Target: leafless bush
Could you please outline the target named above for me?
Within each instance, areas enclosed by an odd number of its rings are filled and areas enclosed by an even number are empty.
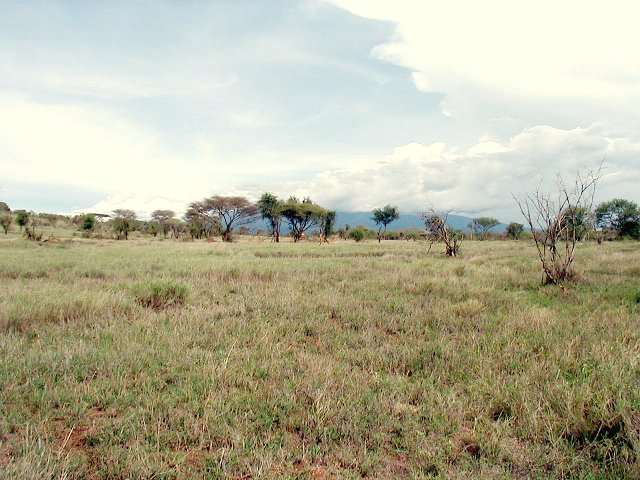
[[[542,266],[544,284],[556,284],[569,279],[574,275],[572,269],[575,248],[580,238],[580,226],[583,222],[584,212],[591,212],[596,185],[601,175],[601,167],[596,172],[590,171],[585,175],[578,173],[572,184],[567,185],[559,174],[557,180],[557,191],[553,193],[544,192],[540,186],[534,191],[519,198],[514,195],[515,200],[531,231]]]
[[[458,255],[462,241],[462,237],[451,229],[447,224],[449,212],[436,212],[432,207],[429,210],[418,214],[420,218],[424,221],[427,232],[427,239],[429,242],[429,250],[434,243],[441,242],[445,243],[445,255],[454,257]]]

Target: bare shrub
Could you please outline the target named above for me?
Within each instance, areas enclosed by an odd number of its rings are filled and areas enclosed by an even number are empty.
[[[543,284],[557,284],[572,278],[575,248],[581,236],[580,231],[576,226],[581,224],[583,213],[591,211],[597,182],[601,176],[601,167],[596,172],[590,171],[585,175],[578,173],[572,184],[567,185],[559,174],[556,181],[557,191],[550,193],[544,192],[540,186],[534,191],[519,198],[513,196],[530,229],[537,249],[543,272]]]
[[[449,227],[447,223],[449,212],[437,212],[432,208],[427,211],[418,213],[420,218],[424,221],[427,232],[427,239],[429,242],[429,250],[434,243],[443,242],[445,246],[445,255],[453,257],[457,256],[460,250],[462,240],[462,236]]]

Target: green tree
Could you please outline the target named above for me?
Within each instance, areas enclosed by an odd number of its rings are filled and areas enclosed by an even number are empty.
[[[158,226],[158,229],[163,235],[166,238],[170,230],[169,221],[175,217],[175,212],[170,210],[155,210],[151,215],[152,220],[156,222]]]
[[[134,211],[126,209],[117,209],[112,212],[113,221],[112,226],[117,239],[128,239],[128,236],[131,231],[135,230],[136,222],[136,215]]]
[[[640,238],[640,210],[635,202],[617,198],[610,201],[604,202],[598,205],[595,210],[595,220],[596,226],[607,232],[615,234],[620,237],[629,236],[636,239]]]
[[[150,235],[153,235],[154,238],[156,238],[158,234],[161,230],[161,226],[158,222],[151,220],[153,221],[147,221],[143,223],[142,228],[144,232]]]
[[[280,238],[280,228],[282,221],[282,213],[283,203],[275,195],[268,193],[263,193],[258,202],[257,201],[257,206],[260,212],[262,219],[267,221],[269,231],[271,234],[275,242],[279,242]]]
[[[324,214],[321,217],[319,225],[320,228],[321,242],[328,243],[328,238],[333,234],[335,223],[337,216],[336,212],[331,210],[326,210]]]
[[[310,198],[306,198],[301,202],[295,197],[291,197],[283,204],[281,214],[284,221],[290,226],[294,242],[298,242],[306,232],[311,228],[318,226],[327,211],[313,202]]]
[[[166,225],[171,232],[174,239],[178,239],[183,232],[184,234],[186,225],[181,220],[174,218],[170,218],[172,219],[167,220]]]
[[[211,236],[213,232],[219,230],[219,223],[218,219],[210,215],[210,212],[201,207],[201,202],[193,202],[183,217],[186,224],[186,228],[192,239],[198,239]]]
[[[22,228],[27,226],[29,224],[30,218],[30,213],[25,211],[26,210],[19,210],[15,211],[15,215],[16,213],[15,222],[19,225],[20,229],[20,233],[22,233]]]
[[[0,224],[3,228],[4,229],[4,233],[7,234],[10,227],[13,222],[14,218],[12,214],[5,211],[1,212],[0,213]]]
[[[577,207],[572,206],[567,208],[562,212],[561,219],[562,234],[564,239],[570,239],[574,238],[579,241],[583,240],[594,228],[594,215],[592,211],[586,208],[577,206]]]
[[[492,217],[476,217],[469,223],[468,227],[482,239],[486,238],[490,230],[498,225],[499,225],[500,221]]]
[[[372,219],[378,227],[378,242],[380,242],[382,238],[385,234],[388,225],[394,221],[399,219],[400,214],[397,207],[389,205],[386,205],[385,207],[373,210],[373,215]]]
[[[81,227],[82,229],[85,233],[87,237],[91,237],[92,234],[94,230],[96,223],[96,216],[92,214],[88,214],[84,215],[82,220],[83,222]]]
[[[514,222],[512,222],[507,225],[506,229],[506,233],[508,237],[514,240],[515,240],[519,239],[522,234],[524,230],[524,228],[523,224],[518,223]]]
[[[11,210],[8,205],[4,202],[0,201],[0,212],[5,212],[10,213],[11,211]]]
[[[198,215],[220,225],[222,233],[221,233],[223,241],[228,242],[232,241],[232,234],[233,230],[236,226],[249,224],[253,222],[259,214],[258,208],[245,197],[237,196],[214,196],[191,204],[190,209]]]

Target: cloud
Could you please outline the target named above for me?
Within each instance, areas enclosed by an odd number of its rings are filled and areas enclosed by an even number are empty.
[[[389,154],[371,162],[369,166],[328,170],[320,173],[308,182],[290,182],[271,186],[283,196],[293,193],[301,197],[309,195],[320,203],[340,210],[367,211],[388,203],[398,205],[403,211],[415,211],[430,206],[441,209],[453,208],[458,213],[475,216],[485,214],[497,215],[504,220],[516,220],[519,216],[512,194],[520,195],[541,185],[552,190],[558,173],[569,181],[580,171],[596,170],[605,158],[603,176],[599,185],[597,199],[624,197],[639,201],[637,186],[640,181],[640,166],[637,162],[640,152],[640,139],[610,136],[611,131],[601,124],[596,124],[588,128],[562,129],[545,126],[537,126],[525,129],[504,143],[488,140],[484,140],[463,151],[440,143],[425,145],[413,142],[396,148]]]
[[[443,111],[452,116],[487,119],[509,115],[539,122],[573,122],[573,126],[603,120],[632,120],[637,126],[640,120],[638,110],[630,112],[628,106],[640,101],[640,50],[630,47],[640,43],[640,32],[636,24],[637,4],[630,0],[620,0],[608,3],[568,1],[510,2],[495,0],[480,2],[418,2],[409,0],[385,1],[329,0],[334,4],[359,16],[393,22],[396,26],[396,36],[388,42],[377,45],[371,52],[375,58],[411,69],[414,85],[423,92],[440,92],[446,95]]]
[[[98,213],[110,215],[115,209],[127,209],[135,211],[139,218],[144,219],[150,219],[152,211],[159,210],[171,210],[175,212],[178,218],[183,215],[187,206],[185,202],[171,198],[141,194],[122,194],[112,195],[88,207],[74,209],[73,213]]]
[[[38,185],[50,191],[53,198],[71,190],[92,192],[112,199],[111,204],[118,208],[123,200],[129,198],[127,205],[133,204],[132,196],[137,196],[140,211],[146,211],[148,199],[165,198],[172,209],[176,203],[185,204],[211,194],[234,192],[234,185],[257,175],[267,176],[281,170],[273,167],[260,156],[244,158],[240,161],[230,161],[219,154],[217,144],[194,135],[189,138],[188,147],[174,148],[164,135],[135,123],[111,108],[88,105],[36,101],[23,94],[0,94],[0,158],[3,158],[2,180],[5,184],[30,186]],[[80,198],[75,198],[74,203],[80,208],[89,206]],[[102,208],[113,209],[105,204],[98,204]]]

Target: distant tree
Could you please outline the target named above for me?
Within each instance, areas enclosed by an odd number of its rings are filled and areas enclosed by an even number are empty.
[[[232,234],[233,230],[236,226],[249,224],[255,220],[259,213],[258,208],[245,197],[237,196],[213,196],[215,197],[206,198],[199,202],[195,202],[190,205],[190,209],[202,216],[213,221],[217,221],[221,228],[223,241],[228,242],[232,241]]]
[[[468,226],[472,231],[478,235],[480,239],[485,239],[489,231],[500,223],[498,220],[492,217],[477,217],[472,219]]]
[[[295,197],[291,197],[283,204],[281,213],[283,220],[290,226],[294,242],[298,242],[307,231],[311,228],[318,226],[326,212],[326,210],[316,204],[308,197],[301,202]]]
[[[172,217],[171,219],[167,220],[166,223],[167,228],[171,231],[173,238],[177,239],[184,233],[186,225],[181,221]]]
[[[522,234],[524,230],[524,226],[522,224],[514,222],[512,222],[507,225],[506,229],[506,233],[508,237],[514,240],[515,240],[519,239]]]
[[[82,229],[85,233],[87,237],[91,237],[92,234],[94,230],[96,223],[96,216],[92,214],[87,214],[83,216],[82,222],[83,222],[81,227]]]
[[[38,216],[41,226],[55,226],[60,223],[69,225],[73,223],[72,218],[68,216],[59,214],[43,213],[39,213]]]
[[[27,226],[29,224],[30,218],[30,213],[25,211],[26,210],[18,210],[14,212],[16,216],[15,218],[15,222],[19,225],[20,229],[20,233],[22,233],[22,228]]]
[[[152,235],[155,239],[160,231],[161,231],[161,227],[159,223],[153,220],[151,221],[145,221],[142,225],[142,231],[147,234]]]
[[[595,221],[596,227],[600,228],[606,232],[614,234],[620,237],[628,236],[636,239],[640,238],[640,209],[636,203],[628,200],[616,198],[610,201],[604,202],[598,205],[595,210]]]
[[[212,216],[211,212],[204,208],[203,202],[193,202],[189,207],[185,213],[183,218],[186,224],[187,229],[192,239],[199,239],[205,237],[210,237],[215,232],[219,231],[219,220],[215,217]]]
[[[378,242],[380,242],[386,231],[389,224],[396,220],[398,220],[400,215],[397,207],[389,205],[386,205],[385,207],[373,210],[373,215],[372,220],[379,226],[378,231]]]
[[[112,226],[117,239],[123,239],[127,240],[130,232],[135,230],[136,222],[136,214],[134,211],[126,209],[117,209],[112,212],[113,221]]]
[[[328,243],[328,238],[333,234],[334,228],[335,223],[337,215],[335,211],[330,210],[326,210],[324,214],[321,216],[319,225],[320,229],[321,242]]]
[[[151,215],[152,220],[156,221],[159,230],[164,236],[166,238],[170,230],[168,223],[169,220],[175,217],[175,212],[170,210],[155,210]]]
[[[447,225],[449,212],[439,213],[432,208],[427,211],[421,212],[417,215],[424,221],[427,233],[427,237],[429,241],[429,250],[434,243],[443,242],[445,246],[445,255],[453,257],[458,256],[462,241],[462,236]]]
[[[3,211],[1,212],[0,213],[0,224],[3,228],[4,229],[4,233],[7,234],[10,227],[14,220],[14,218],[12,214],[8,212],[4,211]]]
[[[280,236],[280,228],[282,220],[282,213],[283,203],[275,195],[268,193],[263,193],[258,202],[257,201],[257,206],[260,212],[262,219],[267,221],[268,228],[275,242],[279,242]]]
[[[0,201],[0,212],[5,212],[10,213],[11,211],[11,210],[7,204],[7,203]]]
[[[220,231],[218,219],[210,216],[208,212],[200,210],[197,206],[199,202],[191,204],[190,208],[185,213],[183,218],[186,224],[186,228],[192,239],[199,239],[204,237],[208,238],[213,234]]]
[[[594,229],[594,215],[592,211],[584,207],[577,206],[567,207],[566,211],[562,212],[562,234],[568,238],[576,238],[576,240],[581,241]]]

